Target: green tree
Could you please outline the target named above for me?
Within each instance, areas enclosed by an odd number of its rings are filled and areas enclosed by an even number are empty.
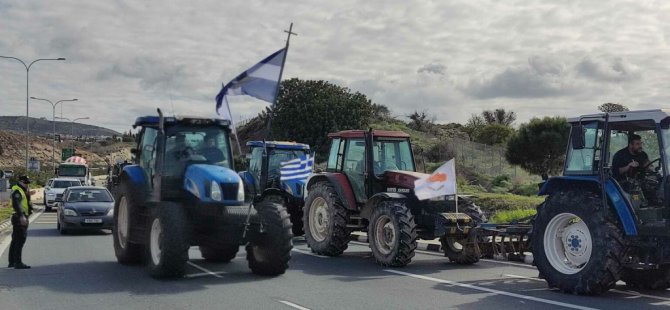
[[[409,121],[408,127],[415,130],[425,132],[431,132],[435,125],[432,119],[430,119],[426,112],[421,112],[416,111],[407,117],[411,120]]]
[[[505,143],[508,139],[508,138],[514,134],[514,129],[508,126],[503,125],[499,124],[489,124],[478,130],[474,138],[476,142],[482,143],[490,145],[496,145]]]
[[[487,125],[485,121],[481,116],[477,114],[473,114],[468,120],[466,124],[465,124],[463,128],[466,133],[467,133],[471,140],[474,140],[480,130]]]
[[[565,150],[569,136],[570,127],[565,118],[559,117],[546,117],[541,119],[537,118],[531,119],[529,123],[522,124],[513,136],[508,140],[506,154],[506,158],[511,164],[518,165],[523,169],[530,173],[540,175],[545,179],[550,175],[561,172],[565,158]]]
[[[373,106],[370,100],[364,95],[358,92],[352,92],[347,88],[341,87],[322,80],[302,80],[295,78],[282,81],[277,105],[265,113],[272,114],[271,126],[273,138],[307,143],[316,151],[323,156],[329,144],[327,133],[350,129],[366,129],[370,122],[373,114]],[[262,119],[264,115],[259,115]]]
[[[621,104],[615,103],[604,103],[598,107],[598,110],[602,112],[609,112],[607,113],[616,112],[622,112],[629,111],[628,107],[625,106]]]
[[[391,113],[388,107],[382,104],[374,104],[373,102],[372,107],[373,113],[373,117],[375,120],[384,121],[391,119]]]
[[[497,124],[507,126],[511,126],[516,119],[516,113],[512,111],[507,111],[501,108],[493,110],[486,110],[481,113],[482,117],[487,124]]]

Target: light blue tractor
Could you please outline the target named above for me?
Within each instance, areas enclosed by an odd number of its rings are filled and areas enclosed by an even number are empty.
[[[612,288],[618,280],[623,280],[630,287],[653,289],[666,289],[670,286],[670,182],[668,178],[670,143],[670,110],[647,110],[587,115],[570,119],[571,131],[563,175],[548,179],[540,190],[540,195],[547,195],[545,202],[540,205],[533,225],[532,246],[535,264],[550,287],[555,287],[566,293],[584,294],[600,294]]]
[[[246,144],[249,149],[249,170],[239,173],[245,184],[248,199],[256,202],[265,201],[271,201],[285,205],[290,215],[294,237],[303,235],[302,209],[304,204],[304,187],[306,178],[289,178],[281,181],[281,163],[298,158],[303,158],[309,155],[310,149],[309,145],[295,142],[263,141],[250,141]]]
[[[124,167],[119,177],[114,214],[115,223],[113,231],[114,250],[119,263],[126,264],[145,262],[152,277],[179,277],[185,274],[190,246],[198,246],[204,259],[215,262],[227,262],[235,257],[240,245],[246,245],[248,264],[254,273],[265,275],[276,275],[284,273],[288,266],[292,244],[291,222],[283,204],[267,201],[250,204],[245,202],[244,183],[234,170],[230,139],[230,122],[218,119],[166,117],[158,110],[159,116],[138,117],[133,127],[140,127],[137,148],[133,149],[134,163]]]

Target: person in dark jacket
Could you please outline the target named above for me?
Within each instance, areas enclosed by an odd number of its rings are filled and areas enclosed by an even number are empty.
[[[22,269],[32,268],[22,262],[22,250],[27,238],[28,222],[28,218],[33,209],[30,199],[29,185],[31,180],[26,176],[20,176],[18,184],[12,186],[12,193],[11,198],[14,211],[11,220],[13,228],[12,237],[9,252],[9,268]]]

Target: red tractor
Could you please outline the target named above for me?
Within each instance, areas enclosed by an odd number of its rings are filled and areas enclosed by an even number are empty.
[[[428,175],[416,172],[414,158],[408,134],[399,131],[359,130],[348,130],[328,135],[332,141],[326,171],[311,175],[306,187],[307,193],[304,209],[304,228],[306,241],[314,253],[329,256],[339,256],[347,247],[352,231],[366,231],[373,255],[378,263],[385,266],[404,266],[410,262],[417,246],[417,238],[430,239],[440,238],[447,257],[452,261],[463,264],[476,263],[480,257],[475,228],[484,219],[480,209],[459,196],[459,212],[456,212],[456,201],[451,197],[443,196],[427,200],[418,200],[414,193],[414,181]]]

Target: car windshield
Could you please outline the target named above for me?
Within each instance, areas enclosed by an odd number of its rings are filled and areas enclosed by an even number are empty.
[[[57,181],[53,181],[52,188],[66,188],[74,186],[81,186],[81,184],[79,181],[71,180],[66,180],[68,181],[62,180],[55,180]]]
[[[71,176],[82,177],[86,175],[86,168],[87,167],[83,166],[61,165],[58,170],[58,174],[61,176]]]
[[[108,191],[104,189],[74,189],[76,190],[71,190],[68,194],[66,202],[113,202],[112,198]]]
[[[167,175],[176,175],[183,171],[184,166],[188,161],[206,163],[223,167],[232,168],[232,163],[230,159],[230,152],[228,136],[224,128],[215,126],[209,126],[203,127],[178,125],[168,128],[166,141],[165,168]]]

